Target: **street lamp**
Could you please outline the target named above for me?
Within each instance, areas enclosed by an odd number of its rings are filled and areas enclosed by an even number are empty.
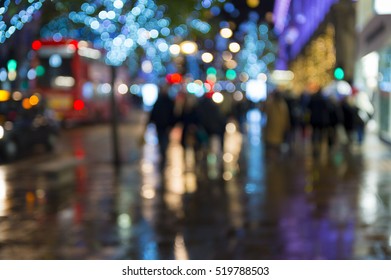
[[[190,73],[194,77],[198,77],[199,73],[197,64],[198,64],[196,56],[198,52],[198,47],[195,41],[186,40],[176,44],[172,44],[169,48],[170,53],[173,58],[179,73],[184,74]]]
[[[186,55],[191,55],[195,54],[198,50],[198,47],[196,43],[192,41],[183,41],[180,45],[181,54],[182,53]]]
[[[179,55],[181,51],[181,47],[177,44],[172,44],[169,48],[170,54],[174,56],[178,56]]]
[[[213,54],[209,53],[210,52],[206,52],[202,54],[201,57],[202,61],[205,63],[211,63],[213,60],[214,59]]]
[[[230,38],[231,36],[232,38],[233,32],[230,28],[222,28],[220,31],[221,38],[222,37],[226,39]]]
[[[230,51],[234,53],[238,53],[239,52],[241,48],[239,44],[236,42],[231,42],[228,47]]]

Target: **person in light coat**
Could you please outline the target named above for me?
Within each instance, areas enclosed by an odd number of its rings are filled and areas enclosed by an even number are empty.
[[[274,91],[268,98],[265,103],[264,112],[267,118],[266,124],[264,130],[264,138],[266,145],[268,151],[274,154],[280,150],[281,146],[284,142],[288,131],[290,126],[289,110],[286,102],[279,91]]]
[[[355,99],[355,105],[357,109],[357,124],[356,128],[357,134],[357,141],[360,146],[363,142],[365,137],[365,128],[370,119],[373,117],[374,113],[374,107],[371,102],[367,93],[363,91],[360,91],[356,94]]]

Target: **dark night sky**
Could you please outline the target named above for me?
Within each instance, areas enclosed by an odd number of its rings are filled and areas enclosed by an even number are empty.
[[[258,13],[261,17],[261,19],[264,17],[267,12],[272,12],[274,8],[274,4],[275,0],[260,0],[260,2],[259,6],[253,9],[248,7],[246,3],[246,0],[231,0],[231,1],[240,12],[240,16],[234,21],[237,22],[241,22],[247,19],[248,13],[252,11],[254,11]]]

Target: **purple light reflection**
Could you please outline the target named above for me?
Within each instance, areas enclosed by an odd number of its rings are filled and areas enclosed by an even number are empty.
[[[275,29],[279,35],[281,33],[284,31],[286,20],[287,22],[287,17],[286,19],[289,9],[291,0],[276,0],[275,5],[274,11],[275,25]]]

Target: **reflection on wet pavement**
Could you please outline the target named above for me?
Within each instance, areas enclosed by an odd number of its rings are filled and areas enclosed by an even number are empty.
[[[257,111],[249,111],[244,134],[240,134],[237,123],[231,122],[227,125],[224,148],[219,147],[219,141],[215,141],[210,152],[200,155],[190,149],[184,150],[180,145],[180,129],[175,129],[171,136],[167,165],[163,172],[159,172],[157,142],[152,126],[147,131],[145,144],[142,148],[136,143],[142,128],[137,124],[122,124],[121,131],[123,165],[117,174],[110,164],[110,146],[106,135],[109,128],[103,126],[71,130],[64,135],[64,145],[55,157],[46,156],[0,167],[0,259],[390,259],[391,233],[391,154],[389,146],[380,143],[376,135],[369,134],[363,147],[352,146],[328,151],[326,146],[319,159],[312,159],[310,141],[297,136],[292,149],[269,158],[262,143],[262,115]]]

